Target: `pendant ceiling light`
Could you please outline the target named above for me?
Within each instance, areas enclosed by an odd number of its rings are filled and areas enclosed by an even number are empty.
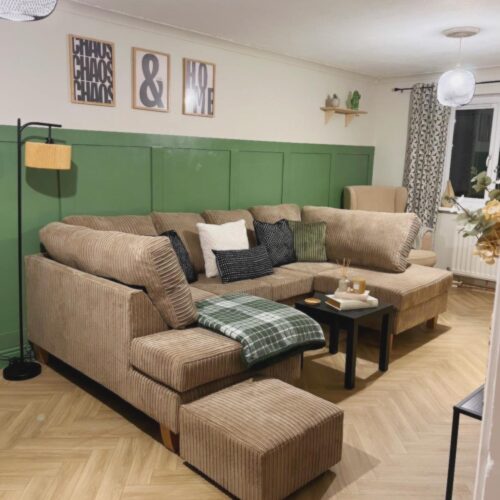
[[[443,31],[444,35],[450,38],[459,38],[459,61],[456,68],[446,72],[439,78],[437,92],[438,101],[443,105],[452,107],[456,107],[467,104],[472,100],[474,93],[476,84],[474,75],[472,72],[461,67],[462,39],[470,37],[479,33],[480,29],[475,27],[461,27],[457,28],[453,28]]]
[[[50,15],[54,10],[58,0],[0,0],[0,19],[22,22],[25,21],[35,21],[43,19]]]

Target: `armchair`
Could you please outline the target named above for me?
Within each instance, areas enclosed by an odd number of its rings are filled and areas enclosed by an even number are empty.
[[[407,189],[404,187],[380,186],[346,186],[344,189],[344,197],[343,204],[345,209],[385,212],[404,212],[406,208],[407,198]],[[433,267],[437,259],[436,254],[433,250],[433,230],[426,227],[422,227],[417,238],[415,247],[410,253],[408,260],[409,262],[426,266]]]

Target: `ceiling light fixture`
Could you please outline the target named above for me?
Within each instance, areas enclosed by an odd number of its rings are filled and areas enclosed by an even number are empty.
[[[48,17],[54,10],[57,4],[57,0],[0,0],[0,19],[11,21],[23,22],[28,21],[37,21]]]
[[[458,27],[449,29],[443,31],[444,35],[450,38],[459,38],[459,55],[457,67],[442,74],[438,81],[437,94],[438,101],[443,105],[452,107],[456,107],[467,104],[472,100],[476,85],[474,73],[461,67],[462,43],[462,39],[470,37],[479,33],[480,29],[476,27]]]

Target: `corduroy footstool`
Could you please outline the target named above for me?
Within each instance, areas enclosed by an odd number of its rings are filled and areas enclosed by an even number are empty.
[[[284,498],[340,461],[342,448],[343,422],[343,411],[331,403],[276,379],[268,378],[253,378],[180,407],[180,456],[193,466],[219,484],[233,495],[245,500],[266,500]]]

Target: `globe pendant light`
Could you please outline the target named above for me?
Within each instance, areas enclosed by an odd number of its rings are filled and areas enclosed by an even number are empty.
[[[43,19],[50,15],[54,10],[57,4],[57,0],[0,0],[0,19],[22,22],[25,21],[35,21]]]
[[[451,38],[457,38],[460,40],[459,51],[459,62],[456,68],[446,72],[439,78],[437,90],[437,99],[442,105],[452,107],[458,107],[469,103],[473,99],[476,84],[474,75],[472,72],[461,67],[461,59],[462,39],[476,35],[480,30],[474,27],[462,27],[458,28],[452,28],[443,32],[444,35]]]

